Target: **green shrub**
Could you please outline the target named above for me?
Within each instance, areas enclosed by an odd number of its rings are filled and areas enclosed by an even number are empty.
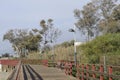
[[[75,66],[73,66],[72,70],[72,74],[75,78],[76,76],[77,71]]]
[[[119,55],[120,53],[120,33],[115,33],[113,34],[108,34],[101,36],[97,37],[93,40],[88,42],[87,43],[80,46],[79,48],[83,54],[84,55],[88,58],[87,61],[88,59],[88,63],[97,63],[101,62],[99,61],[101,56],[106,55]]]

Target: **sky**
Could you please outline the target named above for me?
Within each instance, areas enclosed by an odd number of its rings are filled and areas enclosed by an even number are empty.
[[[39,28],[39,22],[43,19],[48,20],[50,18],[54,20],[54,26],[61,30],[62,31],[62,35],[58,38],[57,43],[61,43],[65,41],[68,41],[73,40],[73,34],[69,32],[68,33],[68,29],[73,28],[74,24],[76,21],[73,11],[76,9],[82,9],[83,6],[91,0],[0,0],[0,54],[7,53],[14,53],[12,49],[11,44],[7,41],[3,41],[3,36],[8,30],[13,29],[19,28],[20,29],[26,29]],[[76,36],[78,41],[84,41],[84,37],[78,32]]]

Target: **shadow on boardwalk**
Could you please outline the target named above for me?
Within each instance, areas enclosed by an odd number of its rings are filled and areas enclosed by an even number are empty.
[[[33,68],[29,65],[23,65],[23,74],[24,80],[43,80],[43,79]]]

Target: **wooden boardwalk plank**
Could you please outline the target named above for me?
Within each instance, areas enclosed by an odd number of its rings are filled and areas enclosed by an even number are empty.
[[[62,71],[56,68],[43,66],[44,65],[31,65],[31,66],[43,79],[44,80],[78,80],[76,78],[69,76],[64,73],[64,71]]]

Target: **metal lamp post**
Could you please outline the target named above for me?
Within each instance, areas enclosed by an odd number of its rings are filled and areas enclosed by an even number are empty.
[[[74,61],[76,67],[77,64],[77,55],[75,41],[76,43],[76,34],[75,27],[74,25],[74,29],[69,29],[69,32],[73,32],[74,40]]]
[[[55,58],[54,47],[54,42],[52,40],[52,59],[54,62]]]

